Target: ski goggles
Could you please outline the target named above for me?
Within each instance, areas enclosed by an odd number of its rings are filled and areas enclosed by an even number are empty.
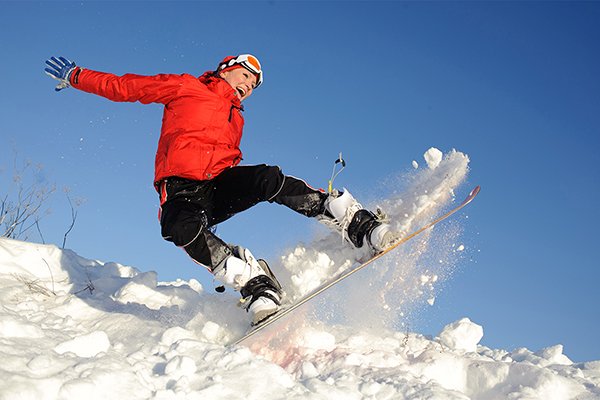
[[[218,70],[221,71],[238,65],[242,66],[257,76],[257,81],[255,87],[256,88],[262,84],[263,80],[263,75],[260,63],[257,58],[252,55],[248,54],[243,54],[236,57],[227,58],[219,65]]]

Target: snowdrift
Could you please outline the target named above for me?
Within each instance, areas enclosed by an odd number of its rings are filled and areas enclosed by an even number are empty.
[[[85,259],[70,250],[0,238],[0,399],[243,399],[600,399],[600,361],[573,363],[558,345],[535,352],[522,348],[509,351],[480,346],[484,328],[466,318],[447,325],[435,338],[409,332],[402,323],[414,309],[434,301],[437,286],[452,272],[452,266],[465,252],[460,238],[460,225],[448,224],[444,230],[437,228],[338,289],[327,298],[301,309],[285,320],[289,329],[263,333],[243,346],[224,346],[247,329],[248,322],[232,294],[218,295],[206,289],[197,281],[158,282],[156,272],[143,272],[122,264]],[[392,193],[380,203],[398,229],[410,231],[453,200],[454,190],[466,178],[468,157],[456,151],[443,156],[433,149],[426,153],[427,167],[408,177],[408,188],[402,193]],[[285,253],[273,269],[283,272],[289,300],[301,295],[361,256],[340,242],[339,237],[319,232],[312,243],[301,244]],[[373,301],[365,302],[367,286]]]
[[[71,251],[0,238],[0,399],[235,399],[507,399],[600,399],[600,361],[574,364],[563,354],[561,344],[534,353],[523,348],[512,351],[489,349],[478,344],[483,335],[483,328],[466,318],[447,325],[436,338],[384,329],[362,331],[348,326],[297,320],[294,338],[281,347],[261,349],[258,355],[245,346],[226,347],[221,344],[245,328],[237,309],[216,294],[206,294],[198,281],[158,283],[155,274],[114,263],[104,263],[81,258]]]

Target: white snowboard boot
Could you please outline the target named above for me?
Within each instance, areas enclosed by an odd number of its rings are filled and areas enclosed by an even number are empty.
[[[216,267],[213,273],[216,279],[225,285],[228,286],[241,293],[242,298],[240,302],[246,310],[250,313],[252,320],[252,325],[256,325],[278,311],[281,303],[282,289],[279,283],[264,260],[256,260],[250,251],[241,247],[234,247],[234,254],[228,257]]]
[[[320,218],[320,221],[340,232],[344,238],[357,248],[361,248],[366,240],[369,247],[376,253],[383,251],[398,239],[398,235],[391,231],[389,224],[385,223],[373,213],[363,208],[345,188],[342,194],[335,192],[330,195],[325,202],[326,214]]]

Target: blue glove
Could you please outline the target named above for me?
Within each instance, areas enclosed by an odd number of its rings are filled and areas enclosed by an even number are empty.
[[[76,67],[75,63],[63,57],[57,57],[59,58],[52,57],[45,63],[51,68],[45,68],[45,73],[50,76],[50,77],[59,81],[59,84],[55,87],[55,91],[59,91],[66,88],[70,87],[70,77]]]

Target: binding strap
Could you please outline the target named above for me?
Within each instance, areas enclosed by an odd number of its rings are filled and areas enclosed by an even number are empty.
[[[281,305],[281,301],[278,295],[280,292],[277,288],[275,283],[268,275],[259,275],[249,280],[240,291],[242,298],[241,302],[247,310],[259,297],[265,297],[271,299],[276,305]]]

